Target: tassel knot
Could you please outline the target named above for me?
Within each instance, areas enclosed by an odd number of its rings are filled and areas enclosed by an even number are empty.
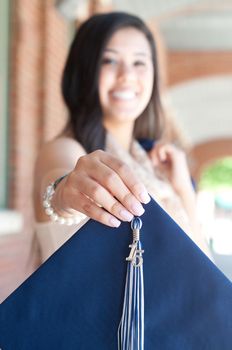
[[[141,240],[140,239],[140,230],[142,227],[142,221],[139,217],[135,217],[132,221],[131,223],[131,227],[133,232],[133,242]]]

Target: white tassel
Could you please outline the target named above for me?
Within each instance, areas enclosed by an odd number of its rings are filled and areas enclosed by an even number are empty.
[[[142,226],[142,222],[140,218],[136,217],[131,221],[131,227],[133,231],[133,243],[129,247],[131,248],[129,256],[126,259],[128,262],[124,298],[123,311],[118,330],[118,350],[144,350],[144,295],[143,272],[143,261],[142,254],[143,252],[140,240],[140,230]]]

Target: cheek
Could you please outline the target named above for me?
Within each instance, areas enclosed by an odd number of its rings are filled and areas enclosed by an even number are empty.
[[[99,75],[99,81],[98,88],[100,100],[104,98],[105,97],[107,93],[110,88],[112,80],[112,74],[109,70],[102,68]]]

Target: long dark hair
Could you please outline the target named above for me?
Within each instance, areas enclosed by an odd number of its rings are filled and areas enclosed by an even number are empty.
[[[149,43],[151,48],[154,71],[154,82],[152,94],[150,101],[141,116],[135,121],[134,134],[134,138],[159,138],[162,130],[162,111],[159,93],[159,82],[156,50],[153,35],[142,20],[136,16],[121,12],[114,12],[110,13],[94,15],[81,25],[77,31],[71,46],[63,72],[62,83],[62,93],[69,112],[69,119],[67,127],[71,128],[74,138],[81,143],[88,153],[97,149],[104,149],[105,145],[106,131],[102,122],[102,112],[99,99],[98,86],[99,73],[103,51],[112,35],[118,30],[127,27],[133,27],[144,33]]]

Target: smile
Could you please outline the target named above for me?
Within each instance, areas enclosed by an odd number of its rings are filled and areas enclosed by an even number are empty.
[[[128,101],[131,100],[135,99],[136,97],[136,93],[133,91],[116,91],[112,93],[112,96],[115,98]]]

